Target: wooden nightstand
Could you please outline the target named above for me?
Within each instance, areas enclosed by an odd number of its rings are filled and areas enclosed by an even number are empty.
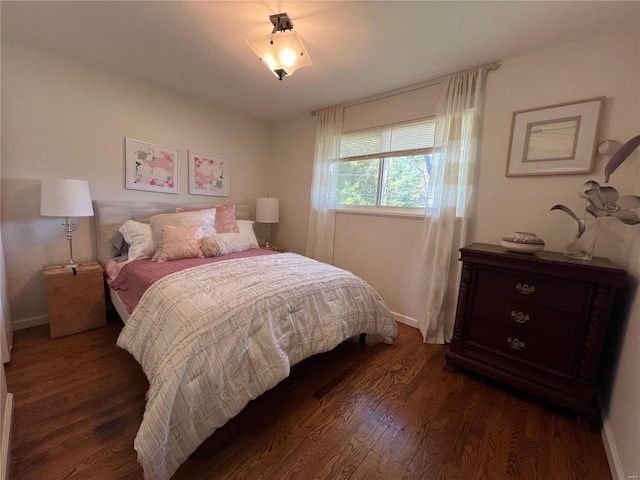
[[[280,253],[284,253],[286,250],[284,248],[277,246],[272,245],[269,247],[263,246],[265,245],[260,245],[261,250],[262,249],[279,252]]]
[[[74,269],[69,268],[59,265],[51,265],[43,267],[43,271],[51,338],[63,336],[106,325],[106,311],[103,269],[97,261],[83,263]]]
[[[545,251],[530,255],[507,252],[503,247],[483,244],[473,244],[460,250],[463,264],[455,326],[450,348],[446,355],[448,370],[464,367],[561,406],[569,407],[577,413],[578,424],[585,429],[598,429],[599,419],[594,397],[596,376],[615,292],[624,285],[625,272],[607,259],[594,257],[590,262],[574,260],[559,253]]]

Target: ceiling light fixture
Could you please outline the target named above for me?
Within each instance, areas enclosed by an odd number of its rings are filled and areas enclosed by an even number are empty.
[[[273,30],[271,34],[253,38],[247,38],[246,41],[255,53],[265,65],[271,71],[281,80],[285,75],[292,75],[297,69],[313,64],[300,38],[297,33],[293,31],[293,25],[287,13],[280,13],[269,16],[270,20],[273,25]]]

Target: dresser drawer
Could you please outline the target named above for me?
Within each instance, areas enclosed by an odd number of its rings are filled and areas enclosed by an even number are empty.
[[[471,307],[471,318],[495,324],[512,329],[519,334],[532,334],[545,339],[564,343],[572,346],[582,339],[585,323],[582,316],[578,314],[538,305],[529,301],[517,298],[505,297],[479,293],[474,296]]]
[[[583,313],[587,307],[586,300],[589,293],[589,285],[583,282],[555,277],[541,277],[522,272],[518,272],[506,270],[495,270],[487,268],[478,268],[476,272],[475,291],[478,293],[524,300],[549,307],[576,313]]]
[[[520,332],[515,329],[506,328],[493,324],[475,320],[469,326],[466,342],[486,350],[506,356],[515,361],[525,362],[546,368],[569,378],[575,376],[578,354],[577,349],[569,347],[566,343],[553,341],[530,334]]]

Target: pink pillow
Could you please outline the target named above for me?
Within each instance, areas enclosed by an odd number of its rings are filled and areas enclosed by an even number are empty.
[[[162,242],[157,259],[158,262],[163,262],[186,258],[203,258],[204,256],[201,247],[204,225],[182,225],[178,226],[168,225],[162,226]]]
[[[206,209],[216,209],[215,226],[216,234],[227,233],[239,233],[239,229],[236,221],[235,210],[235,204],[222,204],[224,205],[219,205],[195,208],[182,208],[180,207],[176,208],[176,212],[185,212]]]

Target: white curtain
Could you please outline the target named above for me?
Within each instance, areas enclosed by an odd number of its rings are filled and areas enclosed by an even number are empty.
[[[7,291],[6,272],[5,267],[1,233],[0,236],[0,342],[1,360],[3,364],[10,360],[13,333],[7,297]]]
[[[316,137],[315,151],[310,204],[310,218],[306,254],[310,257],[329,264],[333,262],[333,250],[335,226],[335,214],[337,187],[337,171],[340,154],[340,139],[342,127],[343,107],[335,107],[318,113],[318,125]]]
[[[453,332],[460,267],[457,261],[459,248],[467,242],[467,232],[475,180],[475,168],[480,127],[481,109],[484,93],[484,82],[488,68],[484,67],[475,70],[454,75],[441,82],[437,117],[435,142],[433,151],[422,240],[420,286],[423,302],[422,314],[418,321],[424,341],[428,343],[444,343],[450,340]]]

